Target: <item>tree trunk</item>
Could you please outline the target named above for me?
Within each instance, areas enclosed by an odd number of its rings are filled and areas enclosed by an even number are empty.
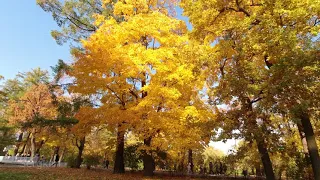
[[[144,170],[143,175],[146,176],[153,176],[154,174],[155,166],[155,162],[152,156],[152,155],[151,151],[147,151],[147,150],[144,152],[143,161]],[[149,138],[144,139],[144,145],[148,147],[152,146],[151,145],[152,137],[147,137]]]
[[[306,113],[301,113],[300,120],[301,118],[301,122],[305,136],[306,136],[307,145],[309,153],[309,155],[311,163],[313,169],[314,177],[315,180],[320,180],[320,160],[318,151],[318,147],[315,138],[313,128],[310,121],[309,115]]]
[[[16,156],[18,152],[20,145],[20,143],[17,143],[15,148],[14,151],[14,156]]]
[[[184,172],[185,168],[184,162],[185,158],[185,153],[183,150],[181,153],[181,157],[178,167],[178,171],[182,173]]]
[[[259,136],[255,135],[255,139],[257,143],[258,149],[261,159],[261,160],[263,164],[265,174],[267,179],[270,180],[275,180],[275,176],[273,170],[272,163],[266,147],[266,144],[264,140],[263,136]],[[258,129],[258,126],[257,127]]]
[[[256,165],[255,168],[256,172],[256,176],[261,176],[261,169],[260,165]]]
[[[145,151],[143,157],[143,164],[144,168],[143,172],[144,176],[153,176],[154,174],[155,166],[155,162],[150,151]],[[151,136],[149,137],[144,139],[144,145],[148,147],[152,146],[151,145],[152,138]],[[141,85],[142,87],[146,86],[146,78],[146,73],[143,73],[143,75],[145,78],[141,81]],[[142,91],[141,98],[142,96],[142,99],[146,97],[148,92]],[[147,45],[146,43],[146,47],[147,49]]]
[[[266,177],[266,179],[271,180],[275,180],[275,175],[273,169],[272,164],[265,141],[265,138],[263,130],[259,127],[257,123],[258,123],[256,119],[257,119],[256,115],[253,111],[252,103],[253,103],[248,97],[245,101],[246,107],[246,114],[248,119],[247,120],[246,125],[249,127],[246,127],[255,131],[252,132],[253,136],[253,137],[256,141],[258,149],[263,166]]]
[[[303,129],[302,124],[300,124],[298,123],[297,125],[300,137],[303,147],[303,151],[305,156],[305,160],[307,164],[310,164],[309,154],[308,149],[306,137]]]
[[[55,153],[52,153],[50,157],[49,163],[50,161],[50,163],[54,161],[54,159],[53,161]]]
[[[44,140],[41,140],[38,147],[37,148],[35,154],[39,154],[40,150],[44,143]]]
[[[24,145],[20,153],[21,154],[25,154],[26,147],[30,137],[30,133],[29,132],[25,143],[24,144]]]
[[[121,130],[120,129],[121,125],[118,126],[117,138],[117,142],[116,153],[115,158],[114,169],[113,173],[122,174],[120,173],[125,173],[124,164],[124,138],[125,132],[124,132]]]
[[[282,171],[280,169],[278,175],[278,180],[282,180]]]
[[[188,164],[190,164],[191,169],[191,173],[194,173],[193,169],[194,167],[192,153],[193,155],[192,150],[193,149],[189,149],[188,152]]]
[[[29,142],[30,141],[26,142],[25,149],[24,147],[23,153],[26,157],[29,152],[30,146],[29,148],[30,144]]]
[[[59,159],[59,163],[62,161],[66,150],[66,147],[64,147],[61,154]]]
[[[79,144],[79,146],[77,142],[78,152],[78,154],[76,158],[76,163],[75,168],[80,168],[81,165],[83,160],[82,157],[83,152],[85,144],[85,137],[84,137],[80,139]]]
[[[33,158],[35,156],[36,146],[35,136],[34,133],[32,133],[30,141],[31,147],[31,158]]]
[[[20,147],[23,135],[23,133],[20,133],[18,139],[17,140],[17,144],[14,150],[14,155],[15,157],[18,152],[19,148]]]
[[[54,154],[59,154],[60,146],[56,146],[54,147],[53,148],[53,153],[51,155],[50,162],[49,160],[50,163],[55,161],[54,156],[56,155]]]

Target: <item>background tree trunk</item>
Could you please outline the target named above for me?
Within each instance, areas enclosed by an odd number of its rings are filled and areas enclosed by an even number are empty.
[[[30,147],[31,151],[31,157],[34,157],[35,156],[36,146],[35,134],[33,133],[32,133],[30,141],[31,149]]]
[[[306,137],[303,129],[302,124],[298,123],[297,125],[301,141],[301,142],[303,146],[303,151],[305,156],[305,160],[307,164],[310,164],[310,161],[308,149]]]
[[[54,156],[56,155],[54,154],[59,154],[60,146],[56,146],[54,147],[53,148],[53,152],[50,157],[50,162],[49,160],[50,163],[55,161]]]
[[[192,149],[189,149],[188,152],[188,165],[190,162],[191,166],[191,172],[194,173],[193,169],[194,169],[193,159],[192,154],[193,154]]]
[[[79,146],[77,143],[78,150],[78,154],[76,158],[76,163],[75,168],[80,168],[81,165],[83,160],[82,157],[83,152],[85,144],[85,137],[84,137],[80,139],[79,144]]]
[[[124,137],[125,133],[124,132],[120,130],[121,125],[118,126],[117,139],[117,144],[115,158],[114,169],[113,173],[119,173],[117,174],[125,173],[124,164]]]
[[[143,171],[144,176],[153,176],[154,174],[155,166],[155,162],[153,156],[152,158],[152,154],[151,151],[147,151],[147,150],[144,152],[143,159],[144,173]],[[144,145],[146,145],[148,147],[152,146],[151,145],[152,137],[147,137],[149,138],[144,139]]]
[[[260,164],[258,164],[255,166],[255,170],[256,176],[261,176],[262,174],[261,173],[261,169]]]
[[[268,153],[268,149],[267,151],[266,145],[264,141],[264,140],[259,139],[257,140],[256,138],[259,153],[260,153],[261,160],[263,164],[264,169],[266,177],[269,180],[275,180],[275,176],[273,170],[272,165],[269,154]]]
[[[184,164],[185,158],[185,151],[182,151],[181,153],[181,157],[178,167],[178,171],[182,173],[184,172],[185,168],[185,162]]]
[[[44,143],[44,140],[41,140],[36,150],[35,154],[39,154],[40,156],[40,150],[42,147]]]
[[[143,174],[145,176],[153,176],[154,174],[155,166],[155,162],[150,151],[145,151],[143,155],[143,167],[144,165]],[[144,139],[144,145],[148,147],[152,146],[151,145],[152,138],[151,136],[149,137]],[[146,81],[147,77],[146,77],[146,73],[143,73],[143,75],[145,78],[145,79],[141,81],[141,85],[142,87],[146,86]],[[141,98],[142,96],[142,99],[146,97],[148,92],[142,91]],[[148,43],[145,44],[146,48]]]
[[[311,163],[313,169],[314,177],[315,180],[320,180],[320,160],[318,151],[318,147],[316,142],[312,125],[310,121],[309,115],[306,113],[301,113],[300,118],[304,133],[306,137],[307,145],[309,153],[309,155]]]
[[[66,147],[64,147],[61,154],[59,159],[59,163],[63,160],[66,149]]]
[[[247,128],[248,129],[252,129],[253,139],[255,139],[263,166],[266,177],[266,179],[271,180],[275,180],[275,175],[273,169],[271,160],[269,155],[268,152],[267,146],[265,142],[265,136],[263,131],[258,125],[256,114],[255,115],[253,109],[252,105],[252,101],[248,98],[243,102],[247,102],[243,104],[247,104],[246,108],[247,120],[249,122],[246,122]]]
[[[20,153],[21,154],[25,154],[26,152],[27,147],[26,149],[26,147],[30,137],[30,133],[29,132],[26,140]]]
[[[20,145],[21,145],[21,142],[23,137],[23,133],[20,133],[18,137],[16,146],[14,150],[14,155],[15,157],[17,153],[18,153]]]

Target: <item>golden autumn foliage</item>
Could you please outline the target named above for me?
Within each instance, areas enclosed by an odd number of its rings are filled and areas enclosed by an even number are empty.
[[[203,87],[203,81],[198,80],[202,77],[195,63],[201,64],[201,60],[197,53],[192,52],[190,48],[197,48],[203,51],[207,49],[188,40],[185,23],[180,20],[175,19],[157,11],[148,5],[151,1],[126,1],[126,4],[120,1],[115,4],[114,11],[125,16],[125,21],[119,23],[114,18],[106,19],[97,15],[97,24],[101,24],[100,28],[86,40],[81,41],[86,52],[77,54],[71,75],[76,78],[76,86],[71,87],[73,91],[88,95],[96,95],[100,97],[101,104],[100,108],[86,108],[79,111],[80,125],[82,121],[92,125],[96,123],[105,123],[114,128],[120,123],[124,123],[124,128],[134,127],[133,131],[143,139],[150,136],[155,137],[154,142],[155,147],[160,147],[164,138],[171,142],[179,136],[184,137],[182,133],[188,128],[192,128],[192,124],[196,126],[190,135],[190,141],[182,142],[188,144],[193,143],[198,144],[202,137],[204,131],[197,125],[203,122],[212,121],[212,115],[198,99],[197,91]],[[136,8],[136,12],[131,12]]]
[[[173,2],[161,1],[119,1],[113,4],[114,12],[117,17],[106,17],[99,14],[92,16],[97,19],[94,24],[100,27],[88,38],[82,40],[83,51],[75,52],[75,61],[72,65],[72,69],[68,74],[75,79],[75,85],[71,87],[71,91],[91,98],[96,106],[84,107],[75,115],[80,122],[71,129],[78,137],[89,135],[92,130],[101,125],[107,125],[108,130],[117,133],[115,172],[121,172],[122,167],[120,159],[122,146],[125,132],[130,131],[144,144],[137,149],[146,157],[151,155],[156,159],[158,151],[165,151],[172,157],[177,157],[175,153],[188,149],[203,149],[205,144],[209,143],[213,125],[214,113],[200,98],[199,91],[203,91],[205,77],[202,72],[209,48],[189,39],[185,22],[172,17],[166,6],[171,6]]]
[[[194,28],[191,33],[193,38],[205,43],[212,47],[212,59],[208,64],[212,71],[208,72],[209,95],[213,104],[228,105],[228,110],[222,113],[220,120],[225,134],[231,136],[233,130],[240,130],[243,137],[252,141],[252,134],[256,134],[254,138],[258,146],[265,142],[271,141],[270,145],[264,145],[264,147],[272,146],[278,140],[272,139],[278,131],[271,120],[270,115],[282,117],[290,115],[298,126],[304,125],[304,132],[299,128],[300,133],[309,136],[309,151],[316,180],[320,178],[320,161],[314,133],[309,117],[314,116],[319,106],[318,86],[319,78],[319,34],[320,30],[319,21],[320,4],[319,0],[302,1],[292,0],[274,0],[270,1],[260,0],[256,1],[246,0],[241,1],[237,0],[218,1],[214,0],[182,0],[181,5]],[[266,173],[268,179],[276,179],[268,153],[268,149],[262,150],[263,146],[258,147]]]

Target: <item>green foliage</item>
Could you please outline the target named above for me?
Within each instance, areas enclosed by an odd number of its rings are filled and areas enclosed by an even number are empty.
[[[0,155],[4,155],[3,149],[7,146],[10,145],[12,145],[14,141],[14,128],[7,125],[6,123],[7,122],[0,119]]]
[[[71,155],[66,158],[67,166],[67,167],[74,168],[76,167],[77,162],[76,161],[76,157],[73,155]]]
[[[168,156],[167,152],[158,150],[158,151],[155,152],[155,158],[154,156],[155,163],[159,168],[164,169],[165,169],[168,162],[167,161]]]
[[[22,84],[21,80],[16,77],[15,79],[10,79],[6,81],[5,81],[3,85],[1,85],[1,91],[0,98],[1,96],[1,101],[0,103],[5,106],[9,99],[16,100],[22,96],[25,90],[24,86],[23,88],[23,82]]]
[[[142,169],[142,161],[141,154],[138,150],[138,148],[142,145],[140,144],[133,144],[125,147],[124,152],[124,156],[125,162],[124,162],[126,167],[130,167],[133,170],[137,170]]]
[[[68,127],[68,126],[77,124],[79,121],[77,119],[73,118],[66,118],[66,117],[54,119],[48,119],[41,117],[35,117],[32,121],[28,121],[22,124],[22,127],[32,127],[36,126],[43,127],[53,127],[57,126],[64,127]]]
[[[65,75],[63,74],[69,73],[67,72],[71,70],[71,66],[65,63],[63,60],[59,59],[57,65],[53,66],[51,66],[52,72],[53,70],[54,79],[56,83]]]
[[[88,169],[90,169],[91,166],[95,166],[101,164],[101,160],[103,159],[102,156],[95,154],[88,154],[90,155],[85,155],[84,158],[83,163],[85,163],[86,164]]]
[[[6,111],[5,111],[7,104],[8,98],[8,94],[13,92],[7,91],[9,90],[4,88],[7,86],[0,86],[0,155],[4,155],[3,148],[9,145],[12,145],[14,141],[14,127],[10,126],[7,121],[5,115]],[[0,80],[4,79],[2,78],[4,77],[0,76]]]
[[[15,78],[13,79],[9,79],[4,82],[3,85],[0,85],[0,106],[6,106],[6,103],[10,100],[18,100],[31,86],[39,84],[48,84],[49,82],[50,77],[47,71],[42,70],[39,68],[35,68],[30,71],[22,73],[17,74]]]
[[[98,14],[108,17],[113,16],[113,7],[112,3],[106,4],[106,8],[103,8],[103,2],[100,0],[37,0],[37,4],[45,11],[52,14],[53,18],[61,29],[59,30],[52,30],[51,34],[58,44],[61,45],[67,42],[76,43],[74,44],[78,45],[81,39],[85,39],[99,28],[93,24],[94,20],[93,15]]]
[[[43,84],[48,84],[49,82],[50,77],[48,73],[48,71],[44,70],[40,69],[42,68],[36,67],[38,68],[33,69],[30,71],[22,73],[19,73],[17,76],[17,78],[19,78],[24,87],[28,88],[34,85]]]

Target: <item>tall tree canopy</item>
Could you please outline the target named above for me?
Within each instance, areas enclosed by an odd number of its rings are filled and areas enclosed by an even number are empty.
[[[86,40],[82,41],[85,52],[76,55],[77,59],[70,74],[75,78],[76,84],[73,88],[75,92],[79,92],[85,95],[90,95],[94,94],[99,97],[102,105],[95,114],[101,121],[118,128],[119,134],[131,127],[144,140],[146,148],[150,148],[152,138],[160,133],[175,131],[179,123],[178,119],[195,121],[202,120],[209,121],[210,117],[198,115],[197,107],[202,107],[204,103],[198,100],[198,93],[194,90],[202,88],[203,82],[196,80],[202,76],[198,68],[194,65],[199,59],[194,55],[187,58],[184,52],[192,54],[189,49],[192,44],[185,35],[186,29],[184,22],[171,18],[164,6],[167,1],[147,1],[131,2],[118,1],[114,6],[114,13],[119,17],[123,17],[124,21],[120,23],[113,18],[107,19],[101,15],[96,15],[96,24],[101,24],[100,28]],[[145,164],[145,168],[152,168],[153,164]]]
[[[185,0],[181,3],[194,27],[192,34],[196,38],[206,42],[215,44],[212,50],[215,56],[213,64],[215,71],[211,80],[213,85],[218,84],[213,89],[218,103],[224,103],[245,111],[236,113],[237,120],[234,127],[241,121],[250,122],[250,117],[252,123],[245,123],[246,131],[250,134],[255,132],[249,131],[251,125],[258,127],[256,124],[260,121],[267,126],[268,121],[264,116],[274,112],[279,113],[273,105],[285,103],[285,109],[289,110],[302,104],[307,105],[300,113],[304,114],[301,118],[302,124],[305,124],[305,134],[310,137],[309,150],[312,161],[315,177],[319,179],[319,157],[307,111],[319,107],[309,95],[319,94],[317,89],[319,78],[319,43],[316,37],[319,32],[319,1],[276,1],[241,1],[237,0],[223,1],[193,1]],[[268,179],[274,179],[270,160],[266,160],[265,169]],[[286,100],[279,98],[285,96]],[[292,87],[297,87],[291,92]],[[305,93],[299,92],[300,88]],[[229,116],[234,116],[230,111]],[[285,102],[290,99],[290,103]]]

